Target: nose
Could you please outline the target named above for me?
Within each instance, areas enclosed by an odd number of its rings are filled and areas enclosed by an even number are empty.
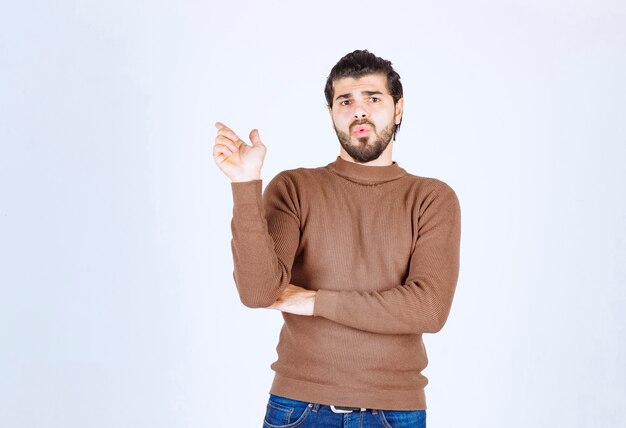
[[[354,117],[356,119],[363,119],[367,118],[368,114],[366,110],[362,104],[359,103],[355,105],[354,113],[353,111]]]

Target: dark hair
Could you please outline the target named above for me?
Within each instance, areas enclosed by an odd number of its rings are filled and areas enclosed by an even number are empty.
[[[324,91],[328,107],[332,109],[334,93],[333,82],[339,79],[349,77],[358,78],[368,74],[382,74],[386,76],[387,80],[387,88],[391,95],[394,101],[394,106],[403,96],[403,90],[399,74],[394,70],[390,61],[381,58],[366,50],[356,50],[342,57],[331,70],[330,74],[327,79]],[[397,124],[394,133],[395,140],[395,133],[399,128],[400,124]]]

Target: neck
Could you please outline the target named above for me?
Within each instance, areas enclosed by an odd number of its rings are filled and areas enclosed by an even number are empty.
[[[396,162],[386,165],[372,166],[359,163],[349,160],[345,160],[339,155],[335,161],[326,166],[329,170],[336,174],[356,183],[369,185],[386,183],[403,177],[407,174],[405,170],[399,166]]]
[[[351,157],[345,150],[343,147],[340,147],[340,158],[348,162],[357,163],[361,165],[370,166],[387,166],[393,163],[392,159],[392,155],[393,141],[391,141],[380,156],[376,159],[369,162],[363,163],[358,162]]]

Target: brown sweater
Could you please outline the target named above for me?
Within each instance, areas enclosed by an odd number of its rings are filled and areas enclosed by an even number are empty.
[[[421,373],[428,363],[421,334],[439,332],[448,317],[459,272],[460,208],[455,192],[443,181],[409,174],[396,163],[388,166],[366,166],[338,159],[321,168],[302,168],[280,172],[269,184],[262,196],[262,180],[232,184],[234,203],[232,226],[235,282],[242,302],[248,307],[267,307],[273,303],[289,283],[317,291],[313,317],[283,313],[284,322],[277,347],[278,360],[270,366],[276,373],[270,393],[308,402],[391,410],[426,409],[424,389],[428,381]]]

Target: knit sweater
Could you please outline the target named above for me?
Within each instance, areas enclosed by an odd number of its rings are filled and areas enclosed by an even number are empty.
[[[339,158],[324,167],[285,170],[270,181],[262,194],[262,180],[232,183],[234,205],[231,225],[235,283],[242,303],[250,307],[268,307],[290,283],[316,292],[313,317],[282,313],[284,321],[277,348],[278,359],[270,366],[276,372],[270,393],[306,402],[391,410],[426,409],[424,389],[428,381],[421,373],[428,364],[422,333],[435,333],[443,327],[450,310],[459,273],[460,209],[456,193],[444,181],[409,174],[395,162],[387,166],[368,166],[350,162]]]

